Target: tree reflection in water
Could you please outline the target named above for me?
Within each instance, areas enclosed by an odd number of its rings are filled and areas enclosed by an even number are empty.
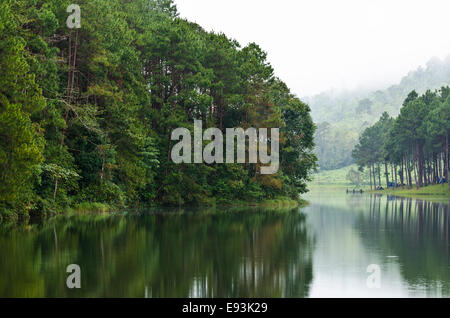
[[[312,256],[314,245],[305,225],[305,216],[297,210],[288,211],[252,210],[248,211],[214,212],[203,211],[168,213],[146,213],[139,215],[122,214],[111,216],[100,215],[60,217],[40,225],[33,225],[0,233],[0,297],[200,297],[306,297],[312,278]],[[82,289],[70,290],[64,285],[67,277],[66,268],[70,264],[81,265]]]
[[[419,199],[401,198],[392,196],[370,195],[370,213],[368,218],[361,218],[360,223],[365,229],[362,233],[364,241],[368,244],[376,240],[379,245],[379,251],[384,256],[395,256],[399,266],[402,277],[412,289],[430,290],[431,296],[450,296],[449,221],[449,201],[441,202],[432,202]]]

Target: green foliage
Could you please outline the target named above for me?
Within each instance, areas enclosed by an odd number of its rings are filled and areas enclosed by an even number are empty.
[[[32,114],[42,110],[45,106],[45,101],[38,86],[35,81],[35,75],[30,70],[30,63],[34,60],[26,48],[26,40],[23,36],[18,20],[10,1],[5,1],[0,8],[0,71],[1,75],[0,80],[0,206],[1,210],[10,209],[16,209],[26,213],[32,198],[33,179],[35,168],[43,159],[42,155],[44,142],[41,129],[37,123],[33,123],[31,119]]]
[[[306,191],[306,183],[317,159],[313,153],[313,136],[315,129],[308,106],[290,93],[286,85],[276,78],[263,50],[253,42],[244,48],[223,34],[207,32],[197,25],[179,17],[172,0],[83,0],[78,2],[82,11],[82,28],[70,30],[66,26],[68,1],[8,0],[0,7],[0,118],[0,206],[3,210],[30,211],[36,214],[52,214],[90,201],[115,207],[137,207],[144,204],[155,205],[209,204],[238,200],[263,200],[285,197],[298,200],[298,194]],[[227,127],[281,127],[281,161],[279,173],[264,177],[258,173],[261,164],[231,165],[216,164],[176,165],[170,159],[172,129],[180,127],[192,128],[194,119],[202,120],[204,129],[217,126],[224,132]]]

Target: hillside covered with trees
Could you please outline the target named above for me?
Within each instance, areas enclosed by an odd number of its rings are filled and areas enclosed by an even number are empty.
[[[317,160],[313,152],[313,136],[315,129],[308,106],[293,95],[282,81],[276,77],[264,51],[254,43],[243,47],[225,35],[207,32],[198,25],[180,18],[172,0],[78,0],[81,10],[81,28],[70,29],[66,26],[67,8],[74,1],[48,0],[3,0],[0,9],[0,214],[3,219],[32,214],[39,215],[56,213],[85,202],[97,202],[119,208],[158,204],[174,205],[231,202],[238,200],[257,201],[282,197],[298,198],[298,194],[306,191],[305,183]],[[280,127],[280,169],[276,175],[260,175],[257,164],[174,164],[170,159],[171,131],[179,127],[193,128],[194,119],[202,120],[204,128],[217,127],[224,131],[228,127]]]
[[[316,153],[319,159],[320,170],[326,170],[336,169],[351,165],[354,161],[351,155],[352,150],[357,143],[359,137],[364,130],[376,122],[385,111],[390,116],[398,116],[403,102],[410,92],[414,89],[418,94],[422,94],[429,90],[433,90],[450,84],[450,56],[443,61],[437,58],[433,58],[423,67],[411,72],[401,80],[399,84],[390,86],[386,89],[373,91],[359,90],[338,93],[327,92],[311,97],[303,98],[311,106],[313,119],[317,123],[317,130],[315,135]]]
[[[421,96],[415,91],[410,92],[404,102],[399,115],[395,118],[390,117],[387,112],[383,113],[380,119],[372,126],[366,128],[359,139],[358,143],[353,151],[353,155],[360,169],[369,169],[371,187],[375,188],[383,186],[389,187],[406,186],[412,188],[414,184],[417,188],[434,184],[441,184],[448,181],[449,167],[450,110],[450,87],[447,86],[433,92],[429,90]]]

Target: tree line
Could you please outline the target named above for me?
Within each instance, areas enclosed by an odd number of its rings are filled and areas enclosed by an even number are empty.
[[[309,106],[298,99],[281,80],[276,77],[264,51],[253,42],[242,48],[238,42],[221,33],[207,32],[198,25],[180,18],[172,0],[77,0],[81,10],[81,28],[67,29],[67,8],[74,0],[3,0],[0,10],[0,215],[4,217],[33,214],[52,214],[84,202],[101,202],[117,207],[138,207],[145,204],[199,204],[241,200],[254,201],[283,197],[298,199],[298,194],[305,191],[309,173],[316,165],[313,138],[315,126],[311,118]],[[185,127],[193,131],[194,119],[202,120],[204,129],[216,126],[224,132],[227,127],[280,128],[280,169],[276,175],[262,175],[258,173],[260,164],[174,164],[170,159],[172,129]]]
[[[420,94],[425,93],[427,89],[434,90],[450,84],[450,55],[444,59],[432,58],[427,62],[425,67],[420,67],[404,76],[399,83],[383,89],[372,91],[361,89],[339,92],[329,91],[304,99],[311,106],[313,119],[317,124],[317,130],[315,135],[316,151],[319,161],[320,170],[330,170],[339,169],[355,163],[354,159],[351,154],[353,149],[358,142],[358,138],[364,130],[376,122],[384,111],[388,112],[392,117],[398,115],[403,102],[409,93],[414,90]]]
[[[369,168],[370,182],[371,188],[382,187],[382,179],[385,179],[386,187],[406,186],[410,188],[414,186],[418,188],[434,184],[448,183],[449,165],[450,106],[450,87],[447,86],[435,91],[426,91],[423,95],[419,95],[415,90],[409,93],[403,103],[397,118],[390,117],[387,112],[383,113],[380,119],[372,126],[364,130],[359,139],[359,143],[355,147],[352,154],[361,171],[365,168]]]

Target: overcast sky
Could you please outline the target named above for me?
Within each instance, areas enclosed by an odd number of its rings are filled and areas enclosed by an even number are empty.
[[[181,16],[199,24],[209,31],[222,32],[244,45],[250,42],[257,42],[268,54],[268,58],[275,70],[276,75],[286,82],[293,92],[299,96],[311,95],[330,89],[351,89],[357,87],[381,87],[398,82],[404,75],[422,65],[434,56],[442,58],[450,54],[450,0],[251,0],[175,0]]]

